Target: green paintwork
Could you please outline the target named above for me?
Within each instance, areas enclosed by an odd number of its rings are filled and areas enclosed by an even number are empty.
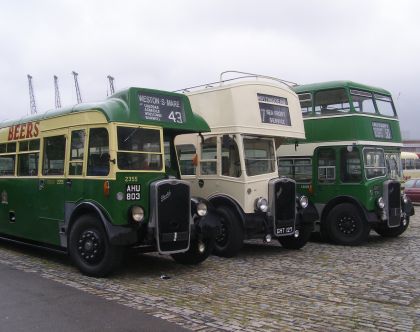
[[[82,202],[91,202],[101,207],[111,222],[115,225],[127,225],[129,221],[128,214],[132,205],[138,205],[144,208],[146,222],[149,218],[150,202],[150,183],[165,178],[167,174],[179,177],[179,172],[174,149],[171,150],[171,167],[167,167],[165,172],[117,172],[115,181],[106,177],[102,179],[80,178],[71,178],[71,184],[67,183],[68,179],[63,176],[58,178],[41,177],[27,178],[0,178],[0,192],[7,192],[7,202],[0,203],[0,233],[24,239],[60,246],[60,227],[65,219],[64,210],[65,202],[77,205]],[[67,115],[95,110],[104,114],[108,122],[126,123],[159,126],[163,128],[163,134],[165,138],[172,138],[179,134],[210,131],[209,127],[203,118],[193,113],[187,96],[180,94],[156,90],[136,88],[130,88],[118,92],[102,102],[81,104],[15,120],[0,123],[0,128],[33,121],[40,121]],[[181,98],[184,106],[185,119],[184,123],[175,123],[155,121],[146,121],[140,118],[139,112],[138,97],[139,92],[161,95],[174,96]],[[127,184],[141,185],[140,200],[128,201],[125,198]],[[109,181],[110,189],[109,195],[104,194],[104,181]],[[13,222],[9,221],[9,211],[15,212],[17,219]],[[123,193],[125,199],[117,201],[117,193]]]
[[[336,179],[334,183],[322,184],[318,182],[318,159],[311,155],[312,163],[312,190],[309,192],[309,184],[297,183],[298,189],[301,193],[306,194],[313,203],[327,204],[337,197],[350,196],[357,200],[369,211],[376,211],[376,199],[382,195],[384,181],[388,180],[388,176],[372,179],[366,179],[363,162],[361,164],[363,179],[360,183],[343,183],[340,179],[340,150],[344,146],[329,146],[329,144],[345,141],[354,142],[361,152],[365,146],[358,143],[364,141],[376,146],[384,148],[385,152],[399,152],[399,147],[388,144],[402,144],[400,128],[398,118],[375,114],[364,114],[356,111],[350,102],[350,112],[331,115],[331,119],[324,115],[308,114],[304,118],[306,140],[300,140],[297,151],[308,143],[315,143],[319,146],[333,148],[336,155]],[[328,82],[300,85],[292,88],[297,94],[310,93],[313,99],[316,92],[326,90],[344,88],[350,98],[350,89],[355,89],[391,96],[390,92],[381,88],[366,85],[349,81],[333,81]],[[375,138],[371,122],[379,122],[389,124],[392,134],[392,139]],[[296,144],[294,140],[285,144]]]
[[[27,116],[17,120],[0,122],[0,128],[27,122],[40,121],[47,119],[86,111],[97,110],[104,114],[108,122],[139,123],[146,125],[153,125],[186,133],[191,132],[207,132],[211,130],[205,120],[200,116],[192,112],[191,106],[188,97],[182,94],[158,90],[131,87],[127,89],[119,91],[108,98],[104,101],[88,103],[77,104],[71,107],[67,107],[57,110],[51,110],[38,115]],[[139,112],[138,93],[140,92],[161,95],[180,97],[183,103],[186,120],[184,123],[173,123],[148,120],[144,120],[140,118]]]

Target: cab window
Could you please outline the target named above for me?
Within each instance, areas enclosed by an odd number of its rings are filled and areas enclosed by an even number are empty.
[[[236,142],[233,135],[222,135],[222,148],[221,152],[222,156],[221,155],[222,167],[222,175],[232,177],[241,177],[241,170],[239,154],[239,150]]]
[[[109,137],[108,132],[106,128],[93,128],[89,130],[89,144],[88,155],[87,176],[105,176],[109,174],[110,167],[109,142]]]
[[[361,160],[358,148],[354,147],[346,148],[341,148],[341,181],[347,183],[355,182],[359,183],[362,179]]]
[[[321,183],[334,183],[336,176],[336,164],[335,151],[332,149],[320,149],[318,152],[318,181]]]
[[[180,170],[181,168],[181,174],[186,175],[195,175],[195,166],[194,161],[196,158],[196,150],[194,145],[190,144],[182,144],[177,146],[177,152],[179,160]]]
[[[202,175],[212,175],[217,174],[217,137],[210,137],[206,138],[202,144],[201,154],[200,167]]]
[[[84,152],[85,136],[85,130],[76,130],[71,133],[71,143],[70,154],[69,171],[69,175],[82,175],[83,165]]]

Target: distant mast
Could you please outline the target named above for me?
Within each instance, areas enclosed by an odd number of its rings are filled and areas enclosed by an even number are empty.
[[[82,99],[80,90],[78,82],[78,73],[74,71],[72,71],[72,73],[74,77],[75,87],[76,91],[77,103],[82,103]]]
[[[61,101],[59,89],[58,84],[58,78],[55,74],[54,76],[54,80],[55,94],[55,107],[56,109],[61,108]]]
[[[107,77],[109,81],[110,91],[111,95],[115,93],[114,84],[114,77],[113,77],[110,75],[107,76]]]
[[[36,104],[35,100],[33,87],[32,82],[32,76],[28,74],[27,76],[28,80],[29,87],[30,105],[30,114],[35,114],[37,113]]]

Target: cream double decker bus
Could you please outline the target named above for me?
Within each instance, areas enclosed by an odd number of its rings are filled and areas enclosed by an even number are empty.
[[[212,132],[199,135],[181,135],[176,138],[176,145],[183,179],[188,180],[194,194],[208,199],[217,209],[221,217],[222,230],[220,235],[216,238],[215,253],[222,256],[229,257],[236,255],[241,248],[244,240],[258,238],[270,241],[274,235],[284,247],[298,249],[305,245],[313,228],[313,217],[306,197],[297,195],[295,181],[285,177],[279,178],[276,160],[276,150],[285,138],[303,139],[305,135],[298,97],[287,85],[280,81],[265,77],[252,75],[231,80],[214,83],[206,87],[202,86],[185,90],[194,112],[202,116],[210,126]]]

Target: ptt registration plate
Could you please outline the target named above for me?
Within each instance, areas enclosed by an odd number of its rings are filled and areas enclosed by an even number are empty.
[[[290,227],[284,227],[276,228],[276,234],[277,236],[293,234],[294,232],[294,227],[292,226]]]

